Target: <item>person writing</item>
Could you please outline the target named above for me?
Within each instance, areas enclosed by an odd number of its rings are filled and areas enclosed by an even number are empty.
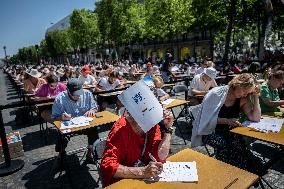
[[[165,128],[163,136],[160,130],[160,126],[158,125],[153,126],[148,132],[144,132],[132,116],[128,113],[124,114],[113,126],[109,134],[106,142],[106,146],[101,163],[101,171],[103,180],[103,188],[123,178],[138,178],[136,179],[155,177],[159,175],[163,168],[162,162],[164,162],[169,153],[171,136],[172,132],[173,118],[172,113],[168,112],[164,112],[164,120]]]
[[[257,122],[261,119],[261,114],[259,102],[259,93],[260,91],[257,82],[252,74],[248,74],[244,73],[237,76],[232,79],[227,86],[223,86],[217,87],[209,91],[209,93],[205,96],[201,105],[195,107],[201,111],[191,111],[199,113],[194,114],[193,129],[191,141],[192,141],[192,147],[202,145],[202,138],[204,143],[213,146],[216,154],[216,158],[230,164],[255,173],[256,169],[253,168],[257,166],[257,160],[246,147],[246,145],[242,137],[229,131],[234,127],[241,126],[239,121],[240,113],[242,113],[246,116],[248,120]]]
[[[217,73],[216,69],[212,68],[206,68],[203,73],[196,75],[195,76],[191,82],[191,84],[190,86],[192,95],[204,95],[208,93],[209,89],[216,87],[217,87],[216,81],[215,80]]]
[[[279,106],[284,105],[284,100],[281,100],[279,96],[278,89],[279,88],[284,84],[284,72],[280,70],[273,73],[269,76],[269,77],[267,82],[263,82],[260,87],[261,89],[260,101],[261,111],[262,113],[277,112],[284,112],[284,109]]]
[[[94,99],[93,94],[87,90],[82,88],[82,84],[77,78],[73,78],[68,81],[67,86],[67,90],[60,93],[55,99],[54,103],[52,107],[52,120],[68,121],[72,119],[72,117],[85,116],[90,117],[94,117],[98,109],[97,103]],[[98,138],[98,134],[96,129],[91,130],[81,131],[88,136],[88,145],[87,160],[92,160],[92,145],[97,138]],[[64,153],[68,142],[68,140],[63,141],[59,140],[55,147],[57,152]]]

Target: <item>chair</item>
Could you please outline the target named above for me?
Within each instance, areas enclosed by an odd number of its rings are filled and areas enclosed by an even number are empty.
[[[94,163],[98,171],[99,177],[97,181],[97,184],[99,184],[99,182],[101,179],[102,178],[100,172],[100,160],[102,159],[103,155],[106,145],[106,139],[108,138],[100,138],[96,140],[93,145],[93,151],[92,149]]]
[[[188,88],[184,85],[176,85],[178,86],[174,86],[172,92],[173,92],[175,96],[180,96],[183,94],[180,94],[184,92],[185,98],[186,101],[188,98]]]

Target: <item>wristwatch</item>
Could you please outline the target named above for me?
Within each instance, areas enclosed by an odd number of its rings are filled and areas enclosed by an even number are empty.
[[[164,133],[167,133],[172,134],[173,132],[173,128],[171,127],[167,128],[164,128]]]

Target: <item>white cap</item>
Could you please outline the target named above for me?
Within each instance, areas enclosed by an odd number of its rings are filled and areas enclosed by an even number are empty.
[[[215,68],[209,67],[210,68],[206,68],[204,71],[204,75],[205,74],[211,78],[211,79],[215,79],[217,75],[217,72]]]

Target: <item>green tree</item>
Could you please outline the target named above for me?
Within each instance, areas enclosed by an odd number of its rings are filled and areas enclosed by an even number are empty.
[[[83,10],[74,10],[71,16],[70,21],[70,29],[72,37],[72,43],[73,47],[77,47],[78,46],[82,49],[88,50],[86,49],[92,48],[98,45],[100,41],[100,34],[99,30],[98,25],[97,15],[93,12],[89,10],[81,9]],[[85,58],[86,56],[86,50],[85,52]]]
[[[146,25],[147,37],[152,39],[159,38],[172,37],[177,34],[186,32],[190,26],[191,26],[195,19],[192,13],[192,0],[162,0],[158,1],[154,0],[145,0],[146,18]]]

